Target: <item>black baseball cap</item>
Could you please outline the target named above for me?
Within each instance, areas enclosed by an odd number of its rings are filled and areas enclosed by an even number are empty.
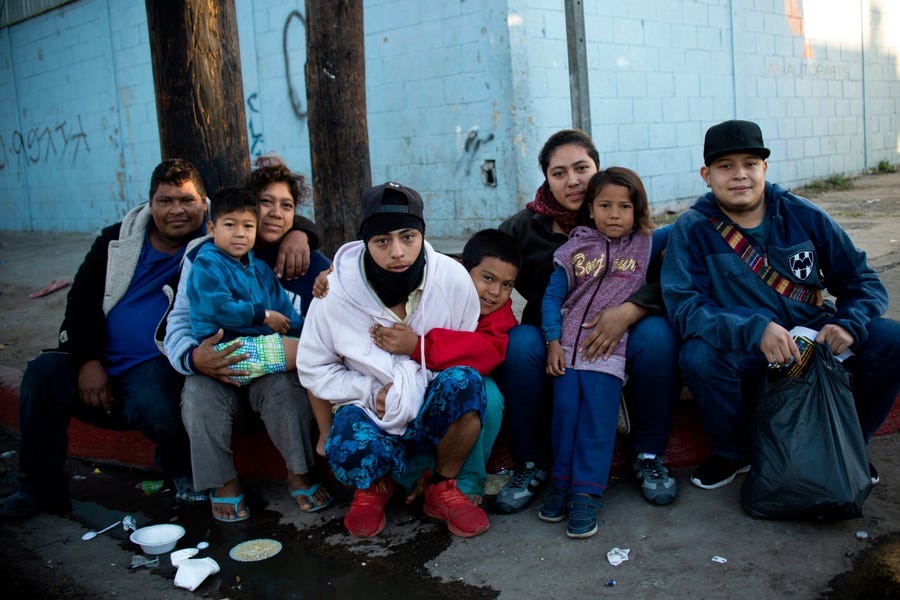
[[[739,153],[753,154],[765,160],[770,154],[770,150],[764,146],[762,134],[759,126],[755,122],[740,120],[729,120],[709,128],[706,133],[704,145],[704,162],[708,166],[717,159],[728,154]]]
[[[423,214],[424,208],[422,199],[419,193],[412,189],[396,182],[389,181],[369,189],[363,194],[360,207],[360,223],[358,236],[367,242],[372,236],[398,229],[409,228],[418,229],[424,233],[425,224]]]

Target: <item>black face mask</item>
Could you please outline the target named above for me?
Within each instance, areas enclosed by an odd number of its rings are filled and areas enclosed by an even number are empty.
[[[425,262],[424,243],[418,257],[412,265],[403,272],[397,273],[381,268],[374,260],[367,247],[364,254],[364,267],[366,276],[382,303],[388,307],[393,307],[406,301],[411,293],[417,288],[421,281],[424,273]]]

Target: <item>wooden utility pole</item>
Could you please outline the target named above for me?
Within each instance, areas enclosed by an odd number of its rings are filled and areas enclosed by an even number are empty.
[[[306,0],[307,45],[306,81],[315,220],[324,233],[323,250],[330,255],[344,242],[355,239],[358,226],[359,204],[362,193],[371,186],[367,122],[363,12],[362,0]]]
[[[584,17],[584,9],[582,0],[565,0],[565,13],[568,57],[572,121],[573,127],[591,134],[591,127],[590,103],[587,66],[585,24]]]
[[[243,96],[240,59],[234,0],[211,2],[207,0],[146,0],[162,159],[183,158],[193,163],[199,170],[209,196],[222,186],[242,184],[250,170],[250,165]]]

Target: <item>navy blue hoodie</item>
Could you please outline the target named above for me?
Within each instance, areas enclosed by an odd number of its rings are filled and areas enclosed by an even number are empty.
[[[787,329],[800,325],[816,330],[831,322],[849,330],[858,344],[867,341],[867,323],[883,314],[888,305],[887,293],[878,276],[867,264],[865,253],[857,249],[845,231],[820,208],[773,183],[765,184],[766,218],[772,219],[765,249],[743,229],[738,228],[773,268],[792,281],[828,291],[834,297],[818,307],[792,300],[776,292],[746,265],[714,228],[708,218],[713,217],[732,223],[720,209],[712,192],[700,197],[692,208],[679,217],[670,234],[662,274],[663,296],[670,319],[683,339],[701,338],[720,350],[754,351],[759,349],[759,342],[768,323],[774,321]]]

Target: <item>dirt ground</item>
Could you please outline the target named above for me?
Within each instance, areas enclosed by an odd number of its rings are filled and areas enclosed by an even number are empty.
[[[538,521],[534,509],[510,516],[491,515],[492,529],[474,540],[453,539],[446,531],[402,506],[390,506],[388,527],[378,540],[363,542],[347,537],[340,524],[350,496],[340,496],[336,507],[317,515],[299,515],[292,508],[280,482],[248,482],[254,513],[251,525],[231,527],[213,523],[203,509],[176,507],[168,493],[146,498],[133,490],[134,484],[155,474],[71,461],[75,507],[71,517],[41,516],[20,523],[0,521],[0,581],[6,597],[137,598],[186,597],[189,593],[172,587],[173,570],[164,554],[157,570],[127,568],[137,550],[120,530],[87,543],[80,540],[82,532],[108,525],[127,512],[146,522],[180,521],[189,531],[180,548],[207,538],[213,545],[209,552],[224,568],[195,593],[207,597],[258,598],[429,597],[440,598],[565,598],[573,596],[763,598],[864,598],[900,596],[900,434],[878,437],[868,448],[884,479],[869,496],[864,518],[832,524],[756,521],[743,514],[738,502],[739,484],[706,493],[689,485],[690,470],[674,471],[681,495],[671,507],[650,507],[629,479],[612,480],[599,535],[585,541],[566,540],[561,529]],[[66,299],[65,289],[32,301],[27,295],[55,280],[73,277],[94,236],[81,234],[0,232],[0,379],[13,380],[40,349],[54,346]],[[834,191],[812,197],[843,225],[880,274],[892,298],[887,316],[900,318],[900,173],[858,177],[850,190]],[[286,543],[282,557],[251,567],[236,564],[227,557],[228,547],[250,536],[279,538]],[[0,457],[0,496],[14,488],[15,455]],[[632,548],[631,560],[618,567],[609,566],[605,554],[614,546]],[[16,451],[17,440],[0,433],[0,452]],[[455,249],[460,240],[432,240],[439,249]],[[710,562],[713,555],[726,556],[727,564]]]

